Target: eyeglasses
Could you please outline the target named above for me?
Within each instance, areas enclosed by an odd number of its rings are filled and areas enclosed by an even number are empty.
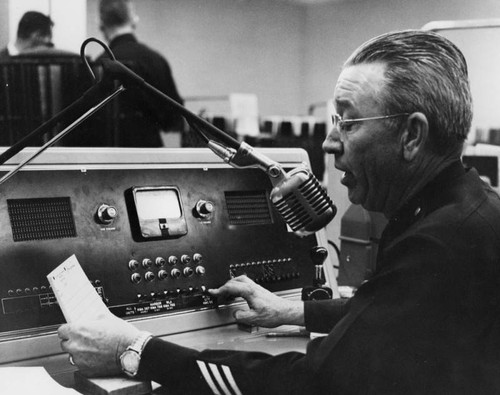
[[[343,134],[348,131],[349,126],[366,121],[373,120],[380,120],[393,118],[411,115],[408,113],[400,113],[396,114],[382,116],[368,117],[364,118],[346,119],[345,120],[338,114],[332,114],[332,122],[334,127],[338,128],[339,132]]]

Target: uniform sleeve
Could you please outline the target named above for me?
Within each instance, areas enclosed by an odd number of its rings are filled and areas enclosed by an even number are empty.
[[[326,333],[330,332],[340,319],[345,316],[349,309],[350,299],[334,299],[330,300],[308,301],[304,302],[304,317],[307,330],[311,332]]]
[[[157,382],[166,388],[169,394],[254,394],[265,395],[288,394],[286,395],[316,393],[314,389],[314,365],[306,354],[298,352],[290,352],[274,356],[259,352],[249,352],[229,350],[214,350],[196,351],[158,338],[154,338],[148,342],[142,355],[138,378]],[[312,348],[319,349],[315,344],[323,340],[315,339],[309,343],[308,349]]]

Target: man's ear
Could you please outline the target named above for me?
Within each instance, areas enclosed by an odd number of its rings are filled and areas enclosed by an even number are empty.
[[[412,113],[407,119],[406,128],[402,133],[401,140],[404,160],[411,161],[420,153],[421,153],[428,138],[429,129],[428,125],[428,121],[425,115],[419,112]]]

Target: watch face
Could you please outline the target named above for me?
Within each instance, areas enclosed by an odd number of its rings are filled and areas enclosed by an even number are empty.
[[[126,350],[121,356],[120,358],[122,369],[124,372],[130,375],[136,375],[139,367],[140,357],[137,352],[130,350]]]

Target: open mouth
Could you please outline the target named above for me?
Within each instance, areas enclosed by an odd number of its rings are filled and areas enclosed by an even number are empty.
[[[346,186],[353,185],[354,181],[354,174],[348,171],[344,171],[341,178],[341,183]]]

